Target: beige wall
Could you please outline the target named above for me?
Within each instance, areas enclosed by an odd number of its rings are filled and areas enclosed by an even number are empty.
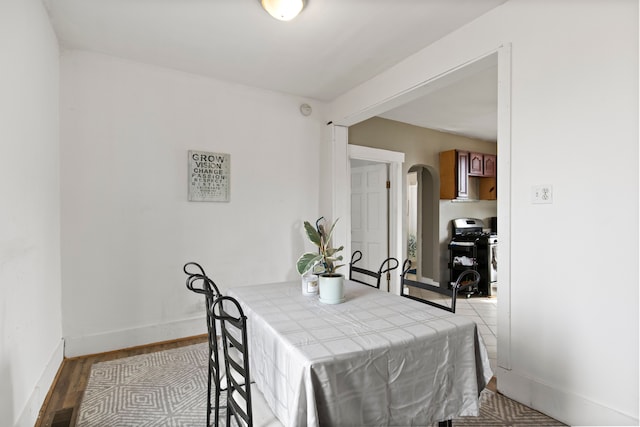
[[[406,175],[412,166],[427,166],[434,174],[434,185],[439,185],[439,152],[454,149],[474,151],[491,154],[497,154],[497,145],[493,142],[483,141],[406,124],[390,120],[375,117],[349,127],[349,144],[396,151],[405,153],[405,162],[403,166],[403,175]],[[438,210],[439,218],[432,222],[438,230],[423,230],[423,238],[432,233],[438,237],[438,242],[432,242],[436,266],[432,277],[426,276],[436,281],[443,282],[448,281],[448,250],[447,245],[450,238],[450,220],[459,217],[473,217],[483,219],[488,227],[488,218],[497,215],[497,201],[478,201],[466,203],[456,203],[446,200],[440,200]],[[470,178],[470,199],[477,199],[477,178]],[[406,193],[406,183],[403,183],[403,193]]]

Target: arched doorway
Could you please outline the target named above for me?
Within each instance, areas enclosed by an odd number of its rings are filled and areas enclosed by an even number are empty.
[[[407,255],[415,267],[415,273],[419,281],[435,283],[439,281],[439,239],[438,235],[439,225],[439,175],[431,166],[423,165],[414,165],[409,168],[407,176]]]

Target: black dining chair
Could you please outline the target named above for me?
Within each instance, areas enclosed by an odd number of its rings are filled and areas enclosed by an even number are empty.
[[[387,279],[389,279],[390,272],[398,268],[399,264],[398,260],[392,257],[385,259],[381,264],[377,272],[360,267],[355,266],[356,263],[362,259],[362,251],[356,250],[352,255],[350,264],[349,279],[353,281],[377,288],[379,289],[382,276],[387,272]],[[368,279],[362,276],[372,277],[372,279]],[[376,282],[373,285],[372,282]]]
[[[401,276],[401,296],[402,296],[440,308],[450,312],[455,313],[456,307],[457,294],[460,290],[477,285],[480,279],[480,274],[475,270],[470,269],[461,272],[456,281],[451,287],[442,287],[410,279],[407,277],[411,268],[411,261],[408,259],[404,261]],[[415,295],[406,292],[411,292],[411,288],[417,290]]]
[[[214,302],[222,295],[216,285],[205,273],[203,268],[198,264],[194,262],[190,262],[184,265],[183,270],[187,276],[186,285],[188,289],[194,292],[205,296],[206,312],[206,318],[208,337],[208,369],[207,392],[207,417],[206,422],[207,427],[211,425],[211,415],[212,411],[214,415],[214,427],[219,426],[220,399],[222,391],[221,386],[221,380],[220,357],[218,346],[216,322],[212,311]],[[212,393],[213,391],[215,400],[212,405]]]
[[[187,276],[199,275],[206,276],[206,274],[202,266],[199,264],[195,262],[188,262],[183,266],[183,270]]]
[[[212,311],[215,319],[220,322],[224,353],[225,374],[227,385],[226,426],[231,426],[231,418],[239,426],[254,427],[254,421],[259,421],[259,426],[282,426],[268,406],[259,390],[253,387],[250,378],[249,356],[247,330],[247,318],[237,300],[229,296],[222,296],[214,301]]]

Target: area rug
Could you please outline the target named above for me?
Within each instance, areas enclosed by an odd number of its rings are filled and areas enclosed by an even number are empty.
[[[525,426],[566,426],[558,421],[498,393],[486,389],[481,392],[480,399],[481,405],[479,417],[460,417],[453,421],[453,427],[468,426],[508,426],[512,427]]]
[[[207,343],[202,343],[179,348],[93,364],[76,423],[76,427],[130,427],[201,426],[205,424],[206,416],[207,360]],[[486,389],[481,394],[481,412],[479,417],[463,417],[453,420],[453,426],[563,426],[563,424],[502,395]]]
[[[198,426],[206,424],[207,357],[207,342],[163,351],[145,354],[93,364],[76,423],[77,427],[109,427]]]

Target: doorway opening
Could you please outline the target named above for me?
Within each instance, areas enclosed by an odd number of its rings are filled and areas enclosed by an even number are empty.
[[[415,165],[410,167],[407,176],[407,199],[406,226],[407,257],[412,263],[412,272],[418,281],[426,283],[437,284],[440,276],[439,267],[439,175],[431,166],[423,165]]]
[[[347,144],[346,132],[344,132],[345,139],[335,140],[344,146],[344,151],[347,155],[345,174],[342,179],[343,185],[337,186],[334,191],[343,193],[347,203],[341,215],[348,218],[346,227],[349,232],[348,236],[345,240],[345,252],[350,256],[356,248],[352,248],[352,232],[353,226],[352,222],[353,202],[351,195],[351,186],[346,179],[351,179],[351,169],[362,166],[385,165],[388,183],[386,220],[387,224],[387,254],[401,262],[403,258],[402,237],[402,219],[401,215],[403,203],[403,188],[402,165],[405,155],[399,152]],[[400,294],[399,274],[392,274],[388,286],[381,285],[381,289],[386,290],[391,293]],[[373,270],[377,271],[384,258]]]
[[[509,44],[498,46],[495,50],[463,62],[444,73],[430,75],[425,79],[391,95],[386,95],[382,100],[353,108],[351,113],[337,110],[338,117],[333,119],[331,123],[332,129],[330,162],[336,175],[331,186],[333,216],[349,216],[348,163],[344,161],[350,156],[350,148],[348,142],[348,127],[355,124],[427,95],[491,63],[497,63],[498,72],[497,85],[497,161],[498,174],[497,181],[498,195],[497,210],[500,226],[500,303],[497,308],[497,323],[500,327],[500,338],[497,343],[498,367],[508,371],[511,367],[511,342],[510,255],[511,167],[510,163],[511,153],[511,48]],[[398,219],[394,226],[397,233],[395,252],[402,255],[396,258],[402,259],[406,252],[404,213],[402,206],[406,206],[406,197],[400,197],[395,211]],[[346,224],[342,240],[350,244],[350,224]],[[406,171],[400,178],[403,185],[406,181]],[[401,196],[406,189],[401,186],[398,191]],[[439,230],[447,229],[439,224]],[[399,294],[399,284],[395,292]]]

